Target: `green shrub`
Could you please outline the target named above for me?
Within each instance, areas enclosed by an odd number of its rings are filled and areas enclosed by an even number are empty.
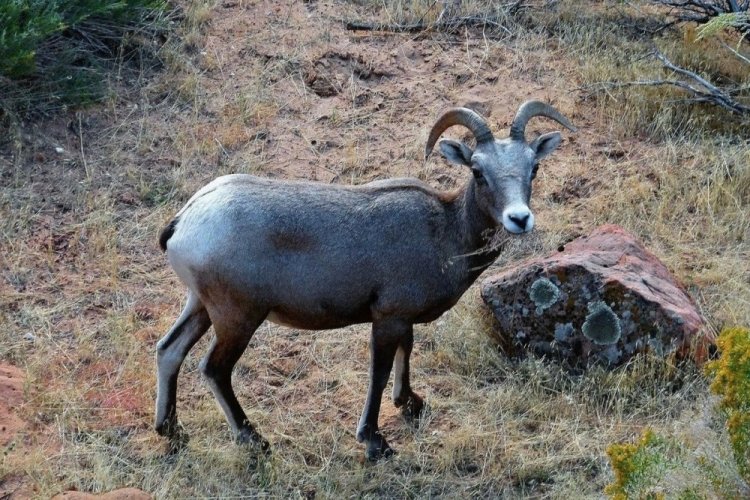
[[[0,5],[0,61],[0,74],[13,78],[21,77],[33,73],[35,66],[34,62],[37,48],[42,41],[54,33],[62,30],[65,26],[54,3],[41,0],[12,0]]]
[[[7,0],[0,3],[0,110],[10,113],[35,108],[36,103],[52,103],[56,105],[75,104],[98,98],[103,94],[102,72],[108,63],[122,55],[123,42],[128,34],[138,30],[151,31],[159,28],[160,15],[165,11],[166,3],[162,0]]]
[[[720,403],[721,408],[727,417],[727,427],[734,456],[740,471],[746,480],[750,480],[750,328],[727,328],[721,332],[717,340],[720,356],[716,361],[710,362],[707,366],[708,373],[714,377],[711,387],[713,392],[723,397]]]
[[[732,12],[734,13],[723,13],[718,15],[710,20],[699,29],[699,38],[714,36],[718,33],[727,29],[734,29],[743,34],[743,38],[750,34],[750,13]]]

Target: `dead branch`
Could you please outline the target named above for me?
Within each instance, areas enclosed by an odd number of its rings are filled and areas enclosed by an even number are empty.
[[[345,29],[353,31],[380,31],[398,33],[418,33],[431,30],[447,32],[451,33],[463,27],[499,30],[511,35],[511,31],[501,23],[497,17],[464,16],[435,22],[421,22],[402,24],[371,23],[362,21],[345,21]]]
[[[503,24],[503,16],[482,16],[478,15],[456,16],[461,0],[454,0],[453,4],[447,4],[440,13],[436,21],[432,22],[424,22],[423,18],[416,22],[403,24],[393,23],[374,23],[362,21],[344,21],[345,29],[355,31],[379,31],[399,33],[418,33],[431,30],[451,33],[463,28],[476,28],[496,30],[511,34],[510,30]],[[513,15],[526,7],[525,0],[516,0],[502,6],[506,15]]]
[[[625,82],[603,82],[589,87],[585,90],[601,91],[606,89],[636,86],[671,86],[679,88],[691,95],[689,101],[708,103],[719,106],[737,115],[750,116],[750,107],[738,101],[726,91],[714,85],[704,78],[693,72],[674,64],[659,51],[654,51],[653,56],[661,62],[663,67],[682,78],[644,80]]]
[[[745,63],[749,65],[750,65],[750,58],[747,57],[740,53],[739,51],[725,43],[724,41],[720,41],[720,42],[725,48],[731,52],[739,59]]]
[[[700,24],[704,24],[709,22],[718,16],[724,14],[741,14],[750,12],[750,0],[652,0],[652,2],[658,4],[670,7],[675,17],[678,21],[689,22],[694,22]],[[739,24],[733,28],[745,35],[750,35],[750,21]]]

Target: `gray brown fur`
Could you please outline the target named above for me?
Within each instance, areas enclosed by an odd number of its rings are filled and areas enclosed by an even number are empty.
[[[173,268],[189,290],[187,303],[178,321],[157,346],[158,385],[156,429],[161,434],[176,436],[176,378],[185,355],[213,323],[216,336],[200,366],[237,439],[268,449],[268,444],[248,421],[231,387],[231,371],[257,328],[265,319],[300,329],[327,329],[372,321],[370,384],[356,439],[366,442],[366,456],[373,460],[393,453],[378,429],[378,417],[383,390],[396,359],[393,401],[409,419],[419,416],[424,402],[409,386],[409,358],[413,342],[412,324],[432,321],[454,305],[485,267],[492,263],[500,250],[483,251],[496,227],[503,225],[509,232],[520,233],[533,229],[533,216],[528,208],[534,165],[560,143],[560,133],[547,134],[532,142],[486,137],[487,124],[476,113],[461,109],[448,111],[436,124],[430,136],[435,138],[448,126],[460,124],[483,136],[475,150],[454,141],[440,142],[441,151],[451,162],[471,167],[475,174],[460,190],[444,194],[415,179],[392,179],[356,186],[270,180],[246,175],[221,176],[195,194],[159,237]]]

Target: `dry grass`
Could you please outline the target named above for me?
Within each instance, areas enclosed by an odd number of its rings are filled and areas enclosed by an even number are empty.
[[[696,368],[645,358],[624,369],[572,375],[537,359],[511,361],[495,349],[485,333],[491,324],[474,288],[438,322],[418,327],[413,361],[415,387],[432,409],[419,427],[409,427],[387,401],[381,416],[382,430],[399,453],[392,461],[365,465],[354,432],[366,389],[367,326],[311,334],[263,324],[236,370],[236,385],[247,414],[274,446],[271,458],[259,459],[231,443],[224,419],[198,375],[197,363],[209,340],[202,340],[187,359],[179,385],[180,417],[192,438],[184,452],[167,456],[165,443],[151,431],[154,391],[153,346],[178,314],[184,291],[157,250],[156,233],[193,191],[214,176],[231,171],[352,184],[394,175],[414,175],[442,188],[462,183],[466,173],[435,160],[423,165],[420,158],[429,122],[446,106],[474,101],[487,106],[496,129],[507,127],[514,107],[529,96],[550,100],[582,128],[540,171],[534,196],[539,232],[512,244],[496,266],[545,251],[604,222],[619,223],[640,237],[688,286],[714,330],[728,324],[750,324],[750,152],[722,112],[680,104],[666,89],[634,89],[585,101],[575,89],[594,82],[638,77],[654,69],[639,57],[647,41],[625,22],[656,15],[644,6],[633,12],[631,3],[597,3],[585,11],[565,0],[550,12],[523,11],[507,19],[513,35],[484,36],[480,31],[403,35],[346,33],[336,19],[361,18],[403,22],[438,18],[431,2],[290,3],[186,2],[183,26],[162,52],[166,72],[126,98],[117,93],[104,108],[87,111],[72,133],[65,118],[39,126],[1,155],[0,226],[1,263],[0,358],[26,369],[26,402],[19,412],[31,424],[0,462],[0,484],[21,478],[31,496],[43,498],[68,488],[100,492],[130,484],[162,497],[506,497],[595,498],[612,479],[605,453],[608,443],[632,439],[647,426],[681,441],[686,451],[674,477],[690,476],[697,494],[744,492],[703,376]],[[327,68],[340,93],[320,99],[305,82],[311,70]],[[678,33],[659,40],[681,63],[702,56]],[[383,76],[358,78],[359,57]],[[486,11],[481,3],[463,2],[463,15]],[[530,132],[548,131],[549,123],[534,123]],[[710,71],[730,71],[719,60]]]

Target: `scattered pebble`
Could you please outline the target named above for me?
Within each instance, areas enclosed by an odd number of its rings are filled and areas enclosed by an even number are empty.
[[[31,333],[26,333],[23,338],[24,338],[24,340],[31,342],[35,342],[36,340],[36,336]]]
[[[59,147],[55,147],[55,149],[56,153],[61,154],[65,152],[64,148],[57,146]]]

